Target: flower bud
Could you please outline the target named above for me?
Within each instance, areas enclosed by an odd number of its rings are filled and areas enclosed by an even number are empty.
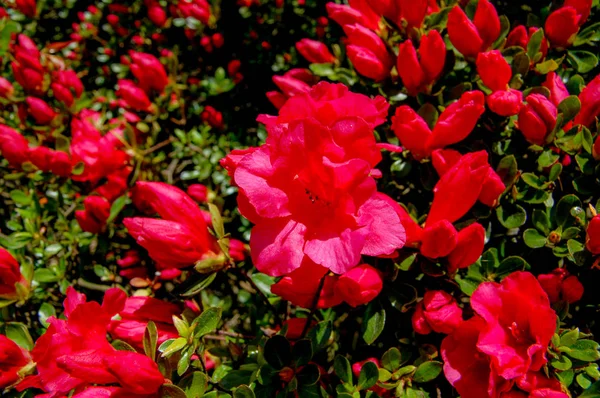
[[[415,332],[422,334],[428,334],[433,331],[438,333],[451,334],[462,322],[462,311],[453,297],[446,292],[437,290],[435,291],[429,291],[425,293],[423,300],[418,303],[415,312],[412,317],[412,322]]]
[[[25,100],[28,106],[28,111],[29,115],[33,117],[38,124],[43,125],[47,125],[51,123],[58,114],[43,100],[35,97],[27,97]]]
[[[448,256],[455,248],[458,242],[457,232],[453,225],[447,220],[442,219],[434,223],[427,224],[423,230],[421,247],[420,248],[421,254],[428,258],[435,259]]]
[[[449,264],[448,271],[452,275],[456,270],[468,267],[477,261],[483,252],[485,240],[485,229],[478,223],[473,223],[459,231],[457,237],[457,244],[454,250],[449,255],[447,259]]]
[[[366,264],[362,264],[353,268],[340,276],[335,286],[335,290],[338,296],[353,307],[368,303],[374,299],[382,291],[383,283],[380,272],[376,269]]]
[[[550,92],[550,99],[555,106],[558,106],[565,98],[569,96],[569,92],[558,74],[554,72],[551,72],[546,75],[546,79],[542,86],[547,88]]]
[[[298,51],[308,62],[320,64],[325,63],[331,63],[335,62],[335,58],[324,43],[318,41],[305,38],[301,40],[296,43],[296,48]]]
[[[600,215],[595,215],[590,221],[587,227],[586,234],[586,247],[588,251],[595,255],[600,254]]]
[[[518,120],[518,127],[529,142],[538,145],[543,145],[546,137],[555,127],[557,115],[557,109],[555,105],[543,95],[539,94],[529,94],[526,99],[526,104],[520,109]]]

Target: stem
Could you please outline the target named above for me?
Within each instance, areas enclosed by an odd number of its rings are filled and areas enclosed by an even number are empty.
[[[311,322],[317,309],[318,301],[320,297],[321,292],[323,288],[327,274],[321,278],[321,279],[317,290],[313,299],[313,301],[310,312],[300,338],[304,338],[310,327]]]
[[[111,288],[111,286],[102,285],[90,282],[87,281],[82,278],[77,279],[77,284],[82,287],[92,290],[98,291],[105,292]]]

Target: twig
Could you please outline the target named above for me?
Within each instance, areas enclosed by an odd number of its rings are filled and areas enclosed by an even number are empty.
[[[149,154],[163,147],[168,145],[174,141],[173,137],[172,136],[168,139],[159,143],[144,151],[143,152],[142,154],[145,155]]]
[[[313,301],[309,315],[308,314],[307,320],[301,335],[301,338],[304,338],[310,327],[311,322],[314,315],[317,309],[317,307],[321,292],[323,288],[327,274],[321,278],[321,279],[317,290],[313,299]]]

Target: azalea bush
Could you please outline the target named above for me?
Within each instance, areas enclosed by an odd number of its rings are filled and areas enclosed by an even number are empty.
[[[600,168],[600,71],[598,56],[600,4],[595,0],[504,2],[492,0],[354,0],[330,2],[314,0],[138,0],[132,1],[6,0],[0,9],[0,356],[0,389],[6,397],[335,397],[589,398],[600,396],[600,326],[596,321],[600,303]]]

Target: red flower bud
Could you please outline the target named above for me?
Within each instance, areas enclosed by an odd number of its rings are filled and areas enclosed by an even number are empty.
[[[574,7],[563,7],[549,14],[544,27],[545,34],[552,46],[562,48],[570,47],[575,39],[576,35],[579,30],[581,16]]]
[[[595,255],[600,254],[600,215],[595,215],[590,221],[587,227],[586,234],[586,247],[591,253]]]
[[[326,276],[327,269],[306,259],[300,267],[285,276],[272,286],[270,291],[295,305],[306,308],[311,308],[319,288],[321,278],[326,277],[324,284],[317,302],[317,308],[330,308],[339,304],[343,301],[336,293],[334,289],[338,276]]]
[[[476,90],[463,93],[459,100],[449,105],[440,116],[434,128],[428,145],[430,150],[445,147],[463,140],[469,135],[476,125],[479,118],[485,110],[484,101],[484,96],[482,92]]]
[[[6,158],[10,165],[14,167],[19,167],[29,159],[28,153],[29,151],[29,144],[26,138],[22,136],[19,132],[5,125],[0,124],[0,152],[4,158]]]
[[[150,93],[151,90],[155,90],[160,93],[163,92],[169,81],[164,67],[157,58],[150,54],[132,51],[131,50],[130,55],[133,62],[131,65],[131,70],[134,75],[139,81],[139,85],[146,93]]]
[[[501,116],[507,117],[517,115],[522,107],[523,96],[521,91],[514,89],[510,89],[502,91],[497,91],[486,97],[486,102],[491,111]]]
[[[420,28],[425,17],[427,13],[428,7],[428,0],[398,0],[398,5],[401,11],[401,18],[406,21],[408,27],[413,27]]]
[[[546,79],[542,86],[548,88],[550,92],[550,99],[555,106],[558,106],[565,98],[569,96],[569,93],[567,89],[559,75],[554,72],[551,72],[546,75]]]
[[[580,124],[589,127],[595,122],[596,118],[600,113],[600,75],[598,75],[590,82],[587,85],[581,92],[579,96],[579,99],[581,103],[581,107],[580,111],[574,120],[574,124]]]
[[[123,99],[128,106],[135,110],[140,111],[149,111],[152,105],[152,104],[143,90],[137,86],[131,80],[122,79],[117,82],[119,87],[117,91],[117,95]]]
[[[342,26],[357,24],[364,26],[376,32],[379,28],[379,17],[371,9],[370,13],[364,13],[353,6],[341,5],[330,2],[325,5],[330,18]],[[374,19],[371,15],[375,15]],[[367,8],[368,5],[364,4]]]
[[[489,207],[495,207],[500,196],[504,191],[506,187],[503,182],[499,175],[489,166],[487,175],[484,180],[480,195],[479,194],[478,200],[482,203]]]
[[[383,283],[380,272],[374,268],[366,264],[362,264],[353,268],[340,276],[335,286],[336,294],[350,305],[354,307],[370,302],[382,291]]]
[[[434,199],[428,216],[426,225],[430,225],[441,220],[447,220],[452,223],[462,217],[475,203],[480,195],[484,182],[488,175],[489,171],[488,156],[485,151],[480,151],[463,155],[458,162],[440,178],[434,189]]]
[[[422,255],[429,258],[434,259],[445,257],[451,253],[455,248],[458,242],[457,232],[453,225],[447,220],[442,219],[433,223],[428,223],[423,230],[422,237],[422,242],[420,250]]]
[[[0,247],[0,298],[7,299],[17,299],[17,291],[15,285],[17,283],[28,284],[21,273],[19,264],[15,258],[6,250]]]
[[[392,119],[392,129],[403,147],[411,151],[414,157],[418,160],[429,156],[430,152],[427,144],[431,136],[431,131],[425,121],[409,106],[404,105],[397,108],[394,116]]]
[[[348,56],[358,73],[366,77],[379,81],[385,79],[389,74],[392,64],[392,60],[385,44],[377,34],[359,25],[356,24],[344,26],[344,30],[348,37],[348,44],[347,48]]]
[[[498,49],[483,53],[479,53],[476,63],[477,67],[477,71],[485,85],[493,91],[506,90],[512,76],[512,71],[510,66]]]
[[[45,172],[50,172],[58,176],[67,177],[71,174],[72,166],[70,157],[66,152],[53,150],[43,146],[39,146],[29,150],[29,160],[39,169]]]
[[[14,91],[14,87],[13,87],[12,83],[3,77],[0,77],[0,97],[6,98],[11,97]]]
[[[78,210],[75,214],[77,220],[82,230],[95,234],[101,233],[106,225],[106,222],[110,214],[110,209],[111,205],[105,198],[98,196],[87,196],[84,201],[84,210]]]
[[[30,363],[31,361],[29,353],[24,349],[20,347],[14,342],[4,335],[0,335],[0,389],[3,389],[18,382],[23,377],[20,373],[21,369]]]
[[[272,80],[278,87],[287,97],[291,97],[300,94],[305,93],[310,91],[310,86],[306,83],[302,81],[292,77],[288,76],[273,76]]]
[[[29,115],[33,117],[37,123],[43,125],[47,125],[51,123],[58,114],[43,100],[35,97],[27,97],[25,101],[27,102]]]
[[[576,276],[570,275],[566,269],[562,268],[558,268],[548,274],[542,274],[538,276],[538,280],[543,289],[548,295],[550,302],[554,303],[562,300],[572,304],[580,300],[584,292],[583,286]]]
[[[15,0],[15,8],[28,17],[31,18],[35,17],[37,14],[37,9],[36,0]]]
[[[411,40],[407,40],[400,44],[397,62],[397,69],[400,76],[409,93],[413,95],[421,91],[427,91],[426,86],[431,85],[439,76],[444,66],[446,48],[442,38],[437,31],[433,30],[429,34],[422,37],[421,44],[419,51],[420,61],[417,55],[417,51],[415,50]]]
[[[546,137],[553,129],[556,123],[557,114],[557,110],[555,105],[543,95],[539,94],[529,94],[526,99],[527,103],[522,107],[519,113],[518,123],[518,127],[529,142],[538,145],[543,145]]]
[[[417,304],[415,312],[412,317],[412,322],[415,332],[424,335],[434,332],[448,334],[452,333],[462,322],[462,310],[452,296],[443,291],[429,291],[425,293],[423,300]]]
[[[167,18],[166,11],[162,8],[158,2],[152,2],[148,7],[148,17],[152,23],[153,23],[158,27],[163,27],[166,23]]]
[[[311,63],[315,63],[319,64],[324,63],[331,63],[335,62],[335,58],[324,43],[318,41],[305,38],[301,40],[296,43],[296,48],[301,55],[308,61]]]
[[[193,184],[188,187],[187,192],[188,195],[197,202],[200,203],[206,203],[208,199],[208,188],[205,186],[201,184]]]
[[[470,21],[462,9],[457,5],[449,12],[447,28],[450,40],[458,51],[468,58],[476,57],[478,53],[487,50],[499,36],[500,32],[500,21],[493,5],[487,0],[479,0],[473,21]]]
[[[478,223],[473,223],[459,231],[457,238],[458,242],[454,250],[448,255],[448,272],[452,275],[456,270],[468,267],[477,261],[483,252],[485,240],[485,229]]]
[[[527,45],[529,40],[527,29],[524,25],[519,25],[512,30],[507,36],[506,47],[518,46],[524,49],[527,49]]]
[[[573,7],[577,12],[580,17],[579,26],[583,25],[590,15],[593,3],[593,0],[565,0],[563,7]]]

